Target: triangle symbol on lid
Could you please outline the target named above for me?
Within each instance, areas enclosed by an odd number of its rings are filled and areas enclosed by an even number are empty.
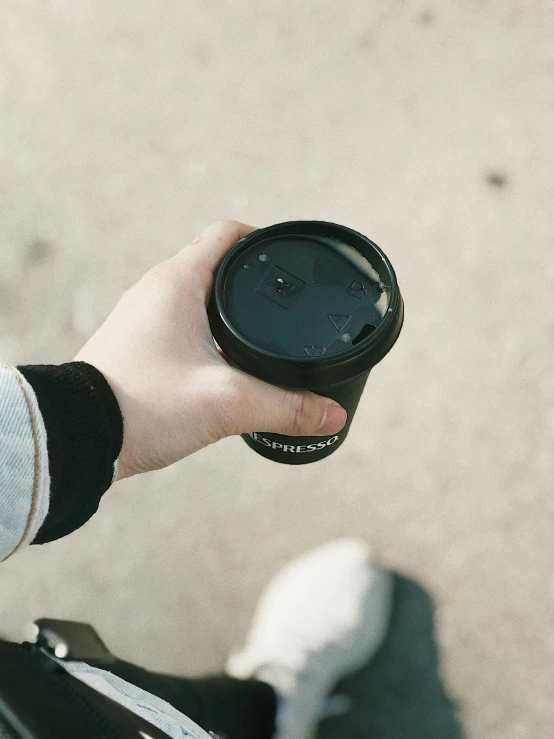
[[[337,330],[337,331],[341,331],[349,321],[351,317],[350,315],[329,314],[329,318],[332,323]]]
[[[304,350],[308,356],[315,357],[322,356],[325,354],[326,350],[323,346],[305,346]]]

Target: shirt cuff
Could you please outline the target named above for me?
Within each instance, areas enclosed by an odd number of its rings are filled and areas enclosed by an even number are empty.
[[[114,477],[114,464],[120,453],[123,440],[123,420],[117,400],[106,379],[95,367],[82,361],[59,365],[37,365],[17,367],[34,390],[46,430],[50,477],[50,505],[48,513],[33,543],[42,544],[62,537],[81,527],[97,510],[102,496],[111,485]]]
[[[34,391],[21,374],[12,366],[0,359],[0,561],[29,544],[36,536],[48,513],[50,481],[45,427]]]

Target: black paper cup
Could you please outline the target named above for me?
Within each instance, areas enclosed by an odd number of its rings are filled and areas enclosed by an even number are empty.
[[[218,267],[208,311],[213,337],[229,362],[245,372],[280,387],[311,391],[335,399],[348,412],[348,422],[337,435],[311,437],[285,436],[261,431],[242,435],[247,444],[264,457],[286,464],[306,464],[329,456],[344,442],[371,369],[390,351],[401,331],[404,312],[403,302],[392,265],[379,247],[362,234],[337,224],[315,221],[294,221],[256,230],[235,244]]]

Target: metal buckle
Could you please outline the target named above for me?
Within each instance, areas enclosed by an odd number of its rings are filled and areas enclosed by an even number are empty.
[[[77,661],[92,661],[113,662],[115,658],[106,646],[94,628],[88,624],[79,622],[42,618],[34,622],[28,629],[28,640],[59,659]]]

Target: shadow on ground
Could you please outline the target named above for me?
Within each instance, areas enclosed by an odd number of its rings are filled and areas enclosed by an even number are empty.
[[[347,695],[353,701],[351,710],[343,715],[325,719],[320,728],[317,739],[462,739],[462,732],[456,717],[455,706],[445,692],[438,671],[438,662],[433,631],[433,604],[426,592],[412,581],[396,575],[393,614],[389,633],[380,651],[370,664],[338,685],[334,695]]]

